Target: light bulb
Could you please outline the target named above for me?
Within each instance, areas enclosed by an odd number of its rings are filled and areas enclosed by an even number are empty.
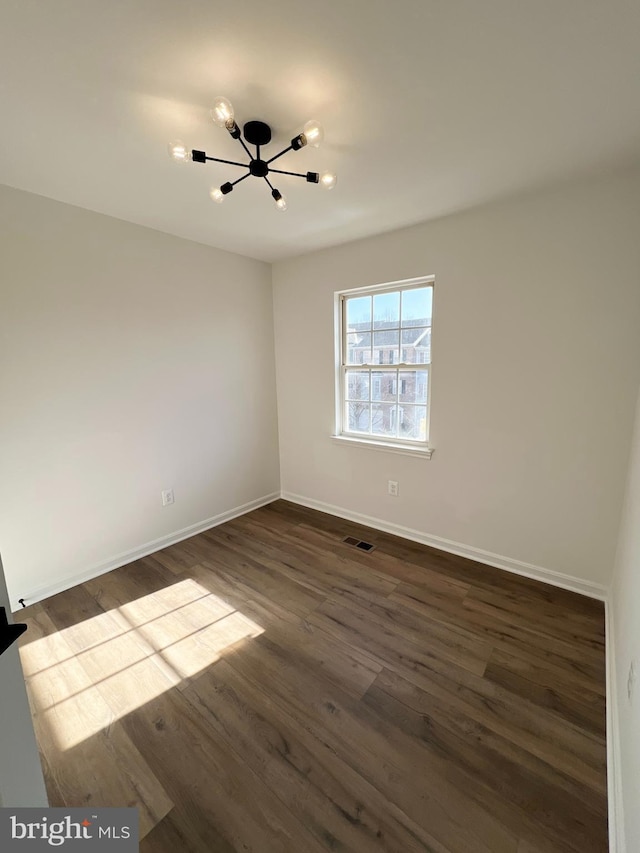
[[[218,97],[214,102],[213,108],[211,110],[211,116],[213,120],[218,126],[227,127],[234,122],[234,110],[232,105],[229,100],[223,97]]]
[[[304,126],[303,133],[307,144],[313,147],[318,147],[324,138],[324,132],[322,126],[316,121],[312,120],[307,122]]]
[[[287,208],[287,203],[285,198],[278,189],[274,188],[272,191],[272,196],[274,199],[278,210],[285,211]]]
[[[327,172],[321,174],[319,181],[320,185],[324,188],[330,190],[334,188],[337,182],[337,177],[335,173]]]
[[[224,199],[224,195],[219,187],[215,187],[210,189],[210,197],[213,201],[217,203],[221,203]]]
[[[183,142],[179,140],[177,140],[169,144],[168,148],[169,154],[174,161],[185,163],[191,161],[191,152]]]

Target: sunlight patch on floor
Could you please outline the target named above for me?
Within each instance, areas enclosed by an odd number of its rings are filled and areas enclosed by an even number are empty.
[[[187,579],[97,616],[23,645],[20,653],[36,728],[44,736],[53,737],[58,750],[67,750],[109,726],[113,722],[215,663],[225,652],[239,643],[264,633],[261,627],[192,579]]]

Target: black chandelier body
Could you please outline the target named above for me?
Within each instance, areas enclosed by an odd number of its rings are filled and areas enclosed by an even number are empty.
[[[234,181],[222,184],[219,189],[222,195],[226,195],[232,191],[235,186],[251,176],[264,179],[269,187],[273,198],[278,203],[283,197],[279,190],[275,188],[268,177],[270,173],[294,176],[304,178],[310,183],[319,183],[320,174],[316,172],[301,173],[277,169],[270,166],[273,162],[291,150],[298,150],[302,147],[302,143],[298,137],[294,138],[288,146],[268,160],[262,159],[260,149],[271,142],[271,128],[266,123],[259,121],[251,121],[244,124],[242,136],[238,127],[234,120],[232,127],[228,129],[231,136],[239,141],[250,159],[248,164],[209,156],[203,151],[195,150],[191,152],[193,161],[203,163],[209,161],[219,162],[247,169],[246,173]],[[255,157],[250,150],[246,143],[256,148]]]
[[[319,184],[329,190],[335,186],[337,178],[332,172],[321,173],[309,171],[305,173],[274,168],[272,164],[285,154],[292,150],[299,150],[307,145],[317,147],[322,140],[323,132],[319,124],[314,121],[307,122],[302,132],[292,139],[288,146],[268,159],[264,158],[261,149],[271,142],[272,134],[270,126],[264,122],[255,120],[245,123],[241,132],[235,120],[233,108],[226,98],[217,98],[211,113],[215,123],[226,128],[232,138],[238,140],[249,159],[247,163],[210,156],[203,151],[195,149],[189,151],[182,142],[174,142],[169,147],[169,152],[173,159],[179,162],[193,161],[199,163],[210,161],[226,164],[244,169],[245,174],[233,181],[229,181],[210,190],[210,197],[219,204],[241,182],[252,176],[265,181],[279,210],[286,210],[286,200],[280,191],[272,183],[269,176],[276,174],[303,178],[308,183]],[[255,153],[251,151],[249,146],[255,147]]]

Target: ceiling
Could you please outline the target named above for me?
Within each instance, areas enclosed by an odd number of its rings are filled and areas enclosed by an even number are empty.
[[[423,221],[540,185],[634,160],[640,153],[640,3],[630,0],[324,0],[316,4],[291,0],[215,2],[200,0],[2,0],[0,19],[0,182],[199,242],[269,261]],[[177,138],[216,157],[239,160],[240,146],[210,120],[209,109],[218,94],[233,102],[239,124],[258,118],[271,124],[275,138],[265,153],[278,153],[311,117],[325,125],[324,146],[289,153],[276,164],[282,169],[338,172],[338,185],[330,193],[294,177],[276,182],[288,201],[288,211],[278,212],[263,181],[249,178],[219,205],[209,201],[209,188],[240,176],[234,167],[211,163],[179,165],[169,159],[166,143]]]

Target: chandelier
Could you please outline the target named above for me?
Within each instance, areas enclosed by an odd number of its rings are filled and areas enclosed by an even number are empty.
[[[309,171],[305,173],[284,170],[273,168],[272,163],[291,150],[299,150],[307,145],[317,148],[322,141],[324,134],[322,127],[315,121],[310,121],[305,124],[302,132],[291,140],[290,144],[280,152],[267,159],[263,158],[261,149],[271,142],[271,127],[262,121],[250,121],[244,124],[242,132],[236,122],[233,107],[227,98],[218,96],[211,111],[211,117],[218,126],[225,127],[233,139],[237,139],[250,160],[246,163],[208,156],[203,150],[189,150],[183,142],[179,141],[172,142],[169,146],[169,153],[173,160],[180,163],[213,161],[242,168],[247,172],[234,181],[223,183],[220,187],[211,187],[210,196],[213,201],[221,203],[237,184],[252,176],[265,181],[269,188],[277,209],[284,211],[288,207],[284,196],[272,183],[269,176],[275,174],[299,177],[329,190],[336,186],[337,178],[333,172],[318,173]],[[248,145],[255,147],[255,154],[250,150]]]

